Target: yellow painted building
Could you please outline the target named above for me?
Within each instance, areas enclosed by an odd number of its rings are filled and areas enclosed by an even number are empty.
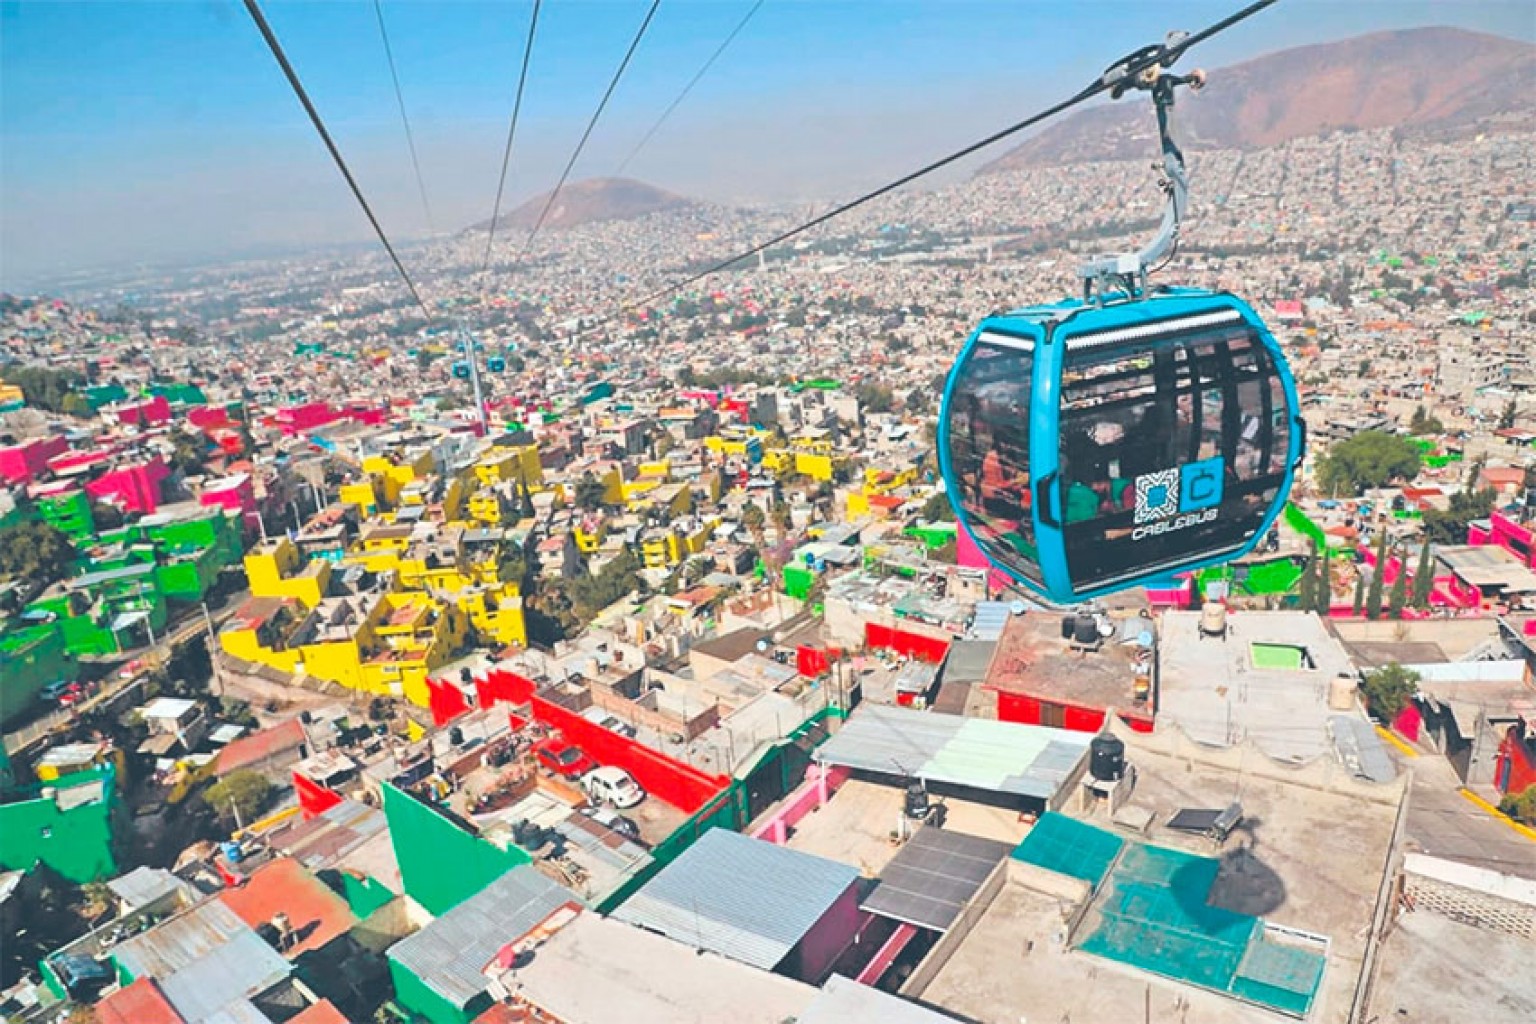
[[[500,525],[509,517],[506,504],[500,495],[489,489],[482,489],[469,496],[465,506],[469,517],[478,522],[493,525]]]
[[[531,490],[541,488],[543,481],[543,472],[537,447],[533,445],[516,446],[495,446],[487,450],[473,468],[474,475],[481,485],[489,487],[502,482],[515,481],[526,483]]]
[[[327,594],[333,564],[323,558],[306,562],[298,548],[286,537],[268,539],[244,557],[244,564],[252,596],[297,599],[307,608],[314,608]]]

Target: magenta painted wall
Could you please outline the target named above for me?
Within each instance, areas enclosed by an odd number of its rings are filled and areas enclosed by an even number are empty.
[[[859,884],[856,879],[823,915],[795,947],[778,970],[790,976],[814,985],[819,985],[830,972],[833,965],[859,933],[867,917],[859,909]]]

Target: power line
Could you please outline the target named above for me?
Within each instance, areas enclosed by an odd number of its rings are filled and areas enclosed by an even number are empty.
[[[639,153],[651,140],[662,126],[744,28],[767,0],[757,0],[709,57],[676,97],[651,126],[633,149],[620,164],[614,175],[619,176]]]
[[[334,161],[376,233],[413,299],[429,319],[433,317],[371,208],[263,14],[257,0],[244,0],[245,6]]]
[[[653,0],[645,17],[610,82],[576,147],[566,165],[554,189],[550,194],[526,241],[518,258],[519,263],[526,256],[560,193],[613,93],[646,32],[662,0]]]
[[[435,235],[435,224],[428,198],[404,101],[401,87],[380,0],[372,0],[400,114],[408,147],[415,178],[429,229]]]
[[[491,221],[488,230],[482,272],[488,269],[508,170],[528,72],[540,8],[541,0],[534,1],[513,108],[506,140]]]
[[[1018,133],[1061,114],[1138,76],[1156,65],[1170,66],[1189,49],[1273,5],[1279,0],[1256,0],[1244,8],[1200,31],[1177,40],[1164,47],[1149,48],[1113,66],[1097,79],[1072,96],[965,147],[860,196],[676,283],[656,290],[638,299],[623,303],[620,309],[573,336],[580,337],[605,326],[628,311],[676,294],[701,280],[771,248]]]

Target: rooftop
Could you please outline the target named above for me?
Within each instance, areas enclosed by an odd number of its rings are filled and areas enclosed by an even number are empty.
[[[985,679],[989,687],[1092,708],[1131,708],[1134,704],[1134,685],[1138,661],[1148,649],[1137,642],[1143,633],[1152,636],[1155,631],[1152,620],[1137,618],[1117,621],[1116,626],[1130,625],[1130,639],[1125,642],[1123,628],[1095,651],[1084,652],[1062,637],[1062,617],[1043,612],[1010,616],[1005,623]]]
[[[1492,589],[1512,593],[1536,593],[1536,573],[1523,565],[1512,553],[1496,545],[1475,546],[1440,546],[1435,549],[1436,557],[1469,585],[1484,589]]]
[[[519,997],[570,1024],[720,1024],[779,1024],[795,1018],[817,998],[817,989],[782,976],[752,968],[610,918],[585,913],[565,925],[538,947],[532,961],[508,977],[508,987]],[[593,964],[602,964],[602,984],[593,984]]]
[[[1226,637],[1204,638],[1199,631],[1200,613],[1169,611],[1162,618],[1158,720],[1178,725],[1195,741],[1218,747],[1230,746],[1249,736],[1268,756],[1287,761],[1305,761],[1330,751],[1328,693],[1332,681],[1341,674],[1353,675],[1354,665],[1317,615],[1301,612],[1234,612],[1228,614]],[[1279,667],[1288,656],[1291,667]]]
[[[858,869],[723,829],[709,831],[615,911],[615,918],[645,927],[700,949],[706,949],[768,971],[780,963],[859,877]]]
[[[868,704],[854,713],[831,739],[815,752],[817,761],[885,775],[894,775],[1049,801],[1086,756],[1090,736],[1057,729]]]
[[[283,951],[290,960],[305,952],[319,948],[350,929],[357,921],[344,900],[292,858],[283,857],[272,861],[258,869],[239,887],[226,890],[217,898],[253,928],[270,923],[280,913],[286,916],[295,938],[295,943]]]

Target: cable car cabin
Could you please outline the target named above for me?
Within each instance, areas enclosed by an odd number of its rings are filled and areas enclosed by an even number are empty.
[[[1259,543],[1285,502],[1305,445],[1294,382],[1272,336],[1249,306],[1229,294],[1182,288],[1163,290],[1133,301],[1031,307],[985,320],[968,341],[948,379],[937,437],[942,471],[956,515],[989,560],[1025,586],[1059,604],[1163,580],[1175,573],[1235,558]]]
[[[506,369],[506,362],[504,358],[492,356],[487,360],[488,371],[495,373],[503,373]]]
[[[462,379],[468,379],[470,376],[470,368],[467,362],[460,361],[455,363],[452,368],[452,373],[455,378]]]

